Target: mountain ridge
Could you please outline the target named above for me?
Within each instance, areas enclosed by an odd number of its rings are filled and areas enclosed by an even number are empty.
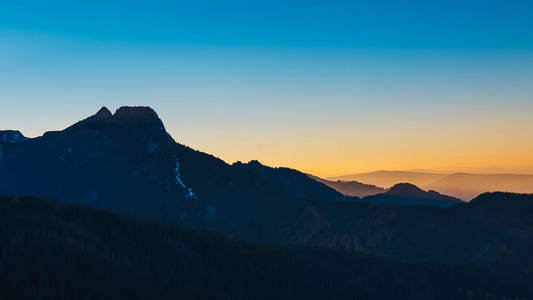
[[[460,203],[444,208],[407,202],[421,199],[402,196],[403,206],[397,201],[382,205],[364,198],[348,197],[296,170],[285,168],[270,168],[255,161],[230,165],[218,158],[178,143],[168,134],[151,112],[143,108],[128,108],[129,112],[117,120],[105,113],[100,121],[83,120],[61,131],[51,133],[19,143],[0,143],[3,158],[0,164],[0,193],[14,196],[33,195],[43,198],[79,204],[112,211],[137,218],[216,231],[226,236],[254,242],[284,243],[328,247],[409,260],[437,259],[517,272],[532,273],[533,263],[528,256],[519,263],[517,255],[531,250],[533,239],[529,225],[532,221],[531,215],[523,213],[516,219],[482,207]],[[138,109],[140,114],[130,115]]]
[[[30,138],[25,137],[19,130],[0,130],[0,142],[11,143],[16,143],[28,140]]]
[[[468,201],[485,192],[490,191],[499,191],[521,193],[533,193],[533,175],[527,174],[513,174],[509,173],[493,174],[485,174],[461,172],[449,173],[440,173],[405,171],[389,171],[383,170],[374,172],[364,173],[333,177],[331,180],[355,180],[363,183],[376,185],[386,187],[390,187],[397,183],[408,182],[427,190],[434,190],[463,200]]]
[[[335,181],[332,181],[315,176],[311,174],[306,174],[310,177],[332,188],[345,195],[350,196],[355,196],[361,198],[366,196],[378,194],[386,191],[386,189],[379,187],[374,185],[361,183],[357,181],[343,181],[339,180]]]
[[[427,205],[443,207],[449,207],[462,202],[460,199],[441,194],[433,190],[425,191],[415,185],[408,183],[397,183],[383,193],[373,195],[365,197],[359,201],[384,205]]]

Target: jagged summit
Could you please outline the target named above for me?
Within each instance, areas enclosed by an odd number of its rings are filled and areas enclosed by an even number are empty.
[[[69,127],[68,129],[83,127],[87,125],[91,126],[95,125],[99,126],[102,124],[113,124],[128,127],[149,127],[156,126],[164,130],[164,126],[161,120],[153,109],[149,107],[137,106],[125,106],[118,108],[113,115],[107,107],[103,106],[97,113]]]
[[[261,167],[265,165],[262,164],[257,160],[251,160],[246,164],[250,166]]]
[[[252,167],[259,168],[264,167],[266,166],[262,164],[257,160],[250,160],[249,162],[245,163],[241,162],[243,161],[238,161],[232,164],[235,166],[243,167]]]
[[[108,118],[112,116],[112,114],[107,107],[103,106],[93,117],[96,119],[101,119]]]
[[[157,124],[162,126],[163,124],[157,114],[153,109],[149,107],[137,106],[132,107],[128,106],[123,106],[116,110],[116,111],[113,115],[113,119],[117,121],[126,123],[131,124],[139,124],[137,125],[146,124]]]
[[[122,140],[135,139],[143,140],[143,143],[148,144],[149,151],[153,152],[157,147],[153,138],[156,132],[158,139],[163,137],[165,141],[170,137],[166,131],[165,127],[154,110],[149,107],[120,107],[113,115],[105,105],[99,109],[97,113],[82,120],[61,131],[53,132],[47,132],[43,137],[77,134],[90,135],[96,131],[114,139]]]

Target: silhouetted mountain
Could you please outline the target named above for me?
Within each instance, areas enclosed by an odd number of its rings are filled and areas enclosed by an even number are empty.
[[[270,168],[254,162],[229,165],[215,157],[176,143],[165,130],[164,125],[152,109],[144,107],[122,107],[112,114],[104,107],[96,114],[61,131],[47,133],[40,137],[17,143],[0,143],[0,193],[17,196],[30,195],[67,202],[72,202],[110,210],[131,216],[215,230],[228,236],[252,241],[316,245],[412,260],[436,259],[453,262],[471,263],[499,270],[532,274],[533,260],[529,254],[533,248],[532,215],[527,213],[511,218],[497,211],[464,204],[455,205],[449,208],[429,207],[393,207],[357,202],[368,200],[345,196],[297,171],[284,168]],[[414,197],[421,192],[409,186],[401,186],[381,195],[392,205],[430,199],[425,205],[432,205],[446,197],[433,192],[423,192],[424,197]],[[395,191],[405,193],[407,196],[398,196]]]
[[[356,174],[334,177],[334,180],[355,180],[369,184],[374,184],[380,186],[389,187],[397,183],[408,182],[427,190],[433,190],[468,201],[474,198],[481,193],[492,191],[499,191],[521,193],[533,193],[533,175],[519,174],[480,174],[458,173],[449,174],[443,173],[420,172],[410,171],[376,171],[376,172]]]
[[[389,195],[408,196],[414,196],[412,197],[422,198],[426,197],[427,193],[416,186],[412,184],[408,183],[398,183],[389,189],[389,190],[385,193]]]
[[[469,203],[461,203],[448,208],[425,206],[380,206],[356,203],[336,203],[328,205],[317,205],[309,206],[300,214],[299,222],[286,231],[291,234],[294,242],[309,245],[320,245],[411,260],[427,259],[481,265],[494,269],[533,275],[533,258],[529,254],[533,248],[533,212],[531,208],[533,201],[533,195],[525,195],[505,193],[486,193]]]
[[[372,185],[368,184],[364,184],[356,181],[340,181],[342,180],[332,181],[328,180],[315,176],[307,174],[308,176],[326,185],[347,196],[364,197],[377,194],[382,193],[386,191],[386,189]]]
[[[0,193],[12,195],[33,195],[67,202],[71,201],[139,217],[174,223],[182,223],[211,228],[227,233],[254,240],[276,240],[279,231],[292,222],[294,217],[301,208],[303,201],[353,201],[345,196],[295,170],[266,168],[257,163],[229,165],[217,158],[176,143],[165,130],[164,125],[153,110],[147,107],[121,107],[112,115],[105,106],[95,114],[61,131],[51,132],[23,143],[5,144],[3,148],[3,162],[0,166]]]
[[[371,184],[387,188],[394,186],[395,184],[408,182],[415,185],[423,187],[436,181],[446,176],[448,174],[424,172],[404,171],[395,171],[381,170],[379,171],[339,176],[331,178],[331,180],[355,180],[362,183]]]
[[[0,142],[9,143],[16,143],[27,140],[28,138],[21,134],[20,131],[16,130],[0,130]]]
[[[424,191],[414,185],[407,183],[398,183],[384,193],[366,197],[359,201],[383,205],[403,206],[410,205],[423,205],[432,206],[449,207],[459,203],[462,201],[456,198],[444,195],[434,191]]]
[[[62,131],[47,133],[41,137],[31,139],[23,143],[3,144],[3,162],[0,168],[0,192],[15,195],[29,194],[64,201],[73,201],[97,207],[110,209],[132,215],[165,220],[174,220],[194,208],[177,200],[187,198],[189,191],[188,187],[178,183],[176,145],[166,132],[161,121],[150,108],[134,107],[123,107],[112,116],[105,107],[94,115],[73,125]]]
[[[112,113],[111,112],[108,108],[104,106],[104,107],[101,108],[96,114],[92,116],[92,119],[99,120],[108,118],[112,117]],[[142,108],[138,109],[140,110],[144,109]]]
[[[504,214],[526,215],[533,214],[533,194],[522,194],[498,192],[493,193],[485,193],[478,196],[470,202],[470,206],[487,210],[493,213]]]
[[[473,267],[432,263],[399,263],[386,259],[319,248],[309,248],[292,246],[256,245],[225,238],[213,233],[182,229],[177,227],[137,221],[111,213],[71,204],[60,204],[29,198],[0,198],[0,299],[285,299],[463,299],[527,299],[533,296],[533,292],[527,281],[521,278],[504,276]]]
[[[463,199],[470,200],[482,193],[487,192],[494,192],[498,191],[520,193],[533,193],[533,175],[517,174],[480,174],[454,173],[440,179],[424,187],[427,188],[437,190],[443,193],[463,198]]]
[[[233,164],[234,167],[248,170],[257,176],[267,181],[271,184],[279,188],[294,198],[311,199],[327,202],[344,201],[351,201],[355,199],[345,196],[317,180],[308,176],[308,175],[293,169],[285,168],[273,168],[266,166],[255,160],[253,160],[246,164],[239,162]]]

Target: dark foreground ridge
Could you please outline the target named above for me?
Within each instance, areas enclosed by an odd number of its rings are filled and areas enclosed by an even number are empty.
[[[226,238],[214,233],[182,229],[174,226],[138,221],[112,213],[72,204],[61,204],[30,198],[16,198],[0,197],[0,299],[285,299],[530,299],[533,295],[532,288],[520,279],[503,277],[473,267],[428,263],[399,263],[384,259],[320,248],[252,244]]]

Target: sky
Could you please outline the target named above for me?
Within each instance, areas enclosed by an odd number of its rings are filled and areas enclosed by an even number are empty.
[[[255,159],[272,166],[285,166],[322,176],[331,176],[384,169],[482,170],[533,172],[533,2],[529,1],[220,1],[8,1],[0,0],[0,129],[18,129],[27,136],[38,136],[49,130],[61,129],[96,112],[103,104],[112,110],[124,105],[147,105],[156,110],[169,132],[178,142],[215,155],[230,163]]]

